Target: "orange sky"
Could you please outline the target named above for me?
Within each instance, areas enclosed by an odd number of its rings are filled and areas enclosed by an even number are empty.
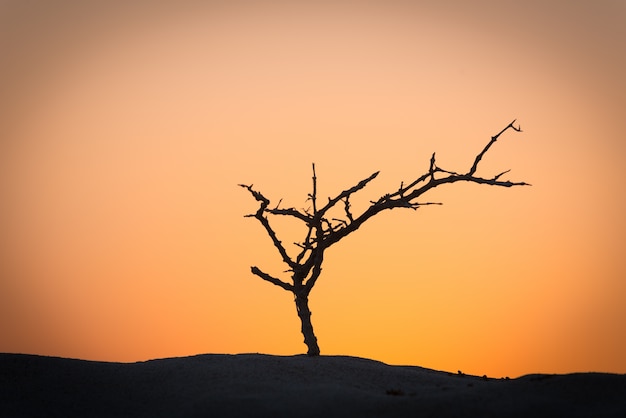
[[[623,255],[626,233],[624,110],[626,106],[626,8],[618,1],[369,2],[229,2],[230,6],[189,1],[83,7],[79,1],[8,1],[0,4],[0,351],[114,361],[132,361],[190,354],[257,352],[286,355],[306,352],[291,295],[249,273],[252,264],[278,276],[285,268],[259,223],[242,216],[257,209],[256,201],[236,184],[251,183],[273,201],[302,208],[310,191],[311,161],[316,163],[320,199],[336,194],[380,169],[381,175],[354,200],[355,209],[425,172],[433,150],[442,168],[465,171],[490,137],[516,117],[524,133],[507,132],[484,159],[479,173],[488,176],[510,168],[509,179],[533,183],[532,187],[507,189],[461,184],[445,186],[424,197],[445,205],[382,213],[327,253],[322,275],[311,295],[312,320],[323,353],[362,356],[392,363],[495,376],[584,371],[626,372],[626,266]],[[303,239],[291,223],[275,224],[285,242]]]

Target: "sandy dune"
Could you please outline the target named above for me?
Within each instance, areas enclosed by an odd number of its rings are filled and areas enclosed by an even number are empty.
[[[228,355],[211,354],[134,363],[110,363],[16,354],[0,354],[0,416],[7,417],[282,417],[526,417],[548,416],[589,417],[626,417],[626,375],[587,373],[563,375],[531,375],[511,380],[486,378],[435,371],[418,367],[392,366],[361,358],[336,356],[307,357],[303,356],[277,356],[254,354]]]

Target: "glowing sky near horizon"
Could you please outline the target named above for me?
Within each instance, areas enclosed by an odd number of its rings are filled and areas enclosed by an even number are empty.
[[[530,182],[532,187],[506,189],[464,184],[449,185],[424,197],[445,205],[383,213],[327,252],[321,277],[311,295],[312,320],[323,353],[362,356],[387,362],[493,376],[590,371],[626,372],[626,226],[624,113],[626,109],[626,8],[620,1],[603,1],[283,2],[161,2],[158,6],[147,1],[84,7],[80,2],[4,1],[0,8],[0,350],[110,361],[131,361],[205,353],[242,353],[296,354],[305,352],[292,295],[250,274],[251,264],[279,276],[285,267],[257,221],[242,216],[257,209],[257,203],[237,183],[253,184],[274,202],[303,208],[311,186],[311,163],[315,161],[320,199],[336,194],[380,169],[381,175],[354,199],[355,210],[426,171],[433,151],[441,168],[465,171],[490,137],[516,117],[524,133],[507,132],[482,161],[479,174],[490,176],[510,168],[509,179]],[[291,223],[276,222],[276,230],[286,243],[302,239]]]

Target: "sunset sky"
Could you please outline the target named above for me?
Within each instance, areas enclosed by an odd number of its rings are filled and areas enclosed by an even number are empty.
[[[381,175],[353,199],[355,211],[427,171],[431,154],[436,151],[438,166],[464,172],[491,137],[516,118],[524,132],[507,131],[485,157],[477,174],[488,177],[510,168],[507,179],[530,182],[533,187],[501,188],[458,183],[441,187],[424,198],[444,205],[381,213],[326,253],[323,272],[309,299],[322,354],[342,354],[450,371],[495,376],[596,371],[626,373],[626,77],[626,4],[622,1],[230,1],[108,2],[0,0],[0,351],[124,362],[203,353],[260,353],[288,355],[306,352],[292,295],[250,274],[251,264],[288,280],[279,256],[258,221],[243,217],[259,205],[238,183],[252,184],[275,203],[304,209],[311,186],[311,162],[316,164],[319,199],[326,200],[380,169]],[[304,239],[298,224],[276,221],[276,231],[285,243]]]

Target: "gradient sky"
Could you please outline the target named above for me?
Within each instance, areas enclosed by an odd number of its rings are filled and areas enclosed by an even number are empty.
[[[511,168],[508,179],[531,182],[532,187],[506,189],[466,184],[447,185],[424,197],[445,205],[382,213],[327,252],[322,275],[311,295],[312,320],[323,353],[362,356],[387,362],[494,376],[585,371],[626,372],[626,222],[624,125],[626,105],[626,7],[622,1],[512,1],[224,2],[115,2],[93,7],[78,1],[2,1],[0,10],[0,351],[113,361],[131,361],[206,353],[243,353],[297,354],[305,351],[291,294],[250,274],[252,264],[278,276],[285,268],[259,223],[244,216],[258,205],[237,183],[253,184],[275,203],[282,198],[285,206],[303,207],[311,186],[311,162],[316,163],[319,198],[334,195],[380,169],[381,175],[354,199],[355,210],[426,171],[433,151],[441,168],[465,171],[490,137],[516,117],[524,133],[507,132],[487,155],[478,174],[489,176]],[[298,225],[278,221],[276,228],[285,242],[300,240]]]

